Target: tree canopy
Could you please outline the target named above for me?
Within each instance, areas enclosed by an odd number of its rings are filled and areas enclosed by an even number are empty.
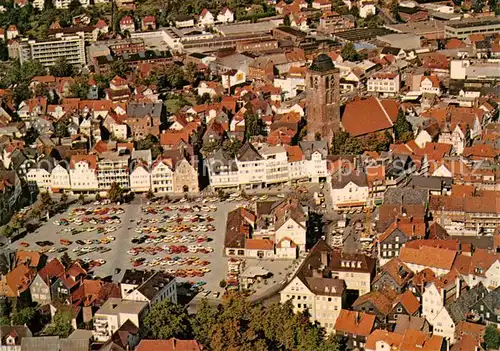
[[[341,55],[344,61],[345,60],[353,62],[359,61],[361,57],[359,53],[356,50],[353,43],[351,42],[347,42],[342,49],[341,54]]]
[[[110,201],[111,200],[113,202],[117,202],[121,201],[123,197],[124,191],[120,186],[118,183],[114,182],[111,185],[110,189],[109,189],[107,194]]]
[[[160,303],[155,304],[144,320],[144,325],[148,332],[149,337],[156,339],[168,339],[173,337],[184,338],[189,337],[190,329],[189,317],[186,310],[183,306],[173,303],[168,300],[165,300]]]
[[[347,132],[341,131],[336,133],[335,132],[332,142],[332,151],[331,149],[332,154],[350,154],[357,155],[363,153],[363,147],[359,139],[351,136]]]
[[[338,345],[334,337],[326,338],[325,331],[318,324],[310,322],[307,312],[297,314],[293,313],[293,305],[289,302],[283,304],[277,303],[266,307],[261,304],[253,304],[237,293],[229,296],[217,308],[210,306],[205,298],[197,307],[197,313],[189,317],[184,307],[167,301],[154,305],[151,311],[144,319],[144,324],[149,337],[157,339],[167,339],[172,337],[183,338],[193,338],[214,351],[221,351],[230,349],[263,351],[272,350],[286,351],[291,350],[338,351]]]
[[[262,135],[265,133],[265,128],[264,124],[262,120],[257,114],[250,111],[246,111],[244,115],[245,123],[245,140],[249,140],[251,136]]]
[[[54,65],[49,68],[50,74],[57,77],[69,77],[73,76],[74,72],[74,68],[64,57],[60,57],[62,58],[58,58],[55,62]]]
[[[54,336],[58,336],[62,338],[66,338],[72,333],[73,329],[71,322],[72,320],[71,311],[57,311],[53,318],[52,324],[47,327],[44,334]]]
[[[404,111],[401,109],[399,109],[397,119],[394,125],[395,138],[397,143],[404,143],[412,139],[413,138],[412,125],[406,119]]]
[[[494,324],[491,324],[486,327],[484,338],[484,341],[487,349],[497,350],[500,349],[500,331],[496,327]]]

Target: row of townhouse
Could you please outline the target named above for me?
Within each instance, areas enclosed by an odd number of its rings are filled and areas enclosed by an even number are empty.
[[[67,192],[82,193],[108,190],[113,183],[117,183],[121,188],[130,190],[134,192],[147,192],[151,190],[156,193],[172,193],[199,192],[197,167],[188,161],[180,151],[171,151],[170,155],[161,157],[152,163],[135,158],[129,154],[111,151],[107,151],[96,155],[72,155],[69,164],[61,162],[52,167],[46,164],[37,166],[29,170],[27,174],[28,185],[43,191],[58,192]]]
[[[328,181],[328,170],[326,157],[328,153],[327,143],[323,140],[313,142],[302,142],[297,146],[255,146],[249,143],[244,144],[236,154],[234,158],[228,155],[221,149],[212,154],[207,160],[208,172],[211,187],[215,190],[226,188],[250,188],[261,187],[273,184],[296,182],[302,180],[316,182]]]

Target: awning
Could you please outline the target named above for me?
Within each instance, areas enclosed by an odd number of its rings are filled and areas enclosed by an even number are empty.
[[[354,202],[346,203],[337,204],[336,206],[340,208],[341,207],[358,207],[365,206],[366,204],[366,202],[362,201],[358,202]]]

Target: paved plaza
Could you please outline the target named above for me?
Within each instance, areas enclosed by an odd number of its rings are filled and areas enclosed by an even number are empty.
[[[49,259],[62,256],[64,248],[72,259],[78,258],[85,262],[98,263],[88,273],[97,277],[111,277],[118,282],[126,269],[130,268],[163,270],[175,274],[176,270],[186,271],[206,271],[203,275],[176,276],[179,282],[203,282],[204,293],[199,294],[196,299],[204,297],[215,300],[213,292],[219,292],[222,298],[223,289],[218,284],[227,276],[227,259],[224,255],[224,239],[227,213],[246,202],[220,202],[204,203],[197,201],[172,203],[163,201],[151,204],[145,199],[138,198],[129,203],[120,205],[88,204],[84,206],[72,205],[64,213],[56,215],[34,232],[11,244],[12,248],[45,252]],[[288,260],[268,260],[246,259],[246,267],[254,266],[263,267],[274,274],[266,283],[262,282],[251,287],[256,291],[254,297],[266,296],[282,284],[299,263]],[[192,252],[171,252],[172,246],[182,246],[190,248]],[[179,226],[190,229],[185,231],[171,232],[165,230]],[[51,241],[53,245],[41,247],[36,243],[40,241]],[[202,250],[193,253],[195,247]],[[203,227],[208,227],[214,230],[207,230]]]

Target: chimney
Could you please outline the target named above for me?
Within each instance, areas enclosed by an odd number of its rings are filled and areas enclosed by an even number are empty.
[[[321,264],[326,267],[327,266],[329,265],[329,256],[327,251],[322,251],[321,254]]]

